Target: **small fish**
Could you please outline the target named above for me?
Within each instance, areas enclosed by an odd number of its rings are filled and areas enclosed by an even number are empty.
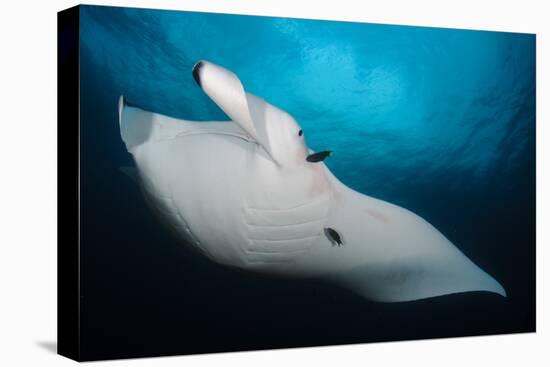
[[[314,162],[312,163],[320,162],[324,160],[328,157],[332,155],[332,151],[321,151],[323,152],[319,152],[308,155],[306,159],[309,162]]]
[[[343,241],[341,237],[337,231],[331,228],[328,227],[323,229],[326,236],[329,240],[331,242],[332,246],[339,246],[337,247],[343,246]]]

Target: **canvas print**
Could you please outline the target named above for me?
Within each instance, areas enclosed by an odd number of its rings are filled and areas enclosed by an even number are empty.
[[[78,65],[77,84],[60,81],[60,109],[65,90],[78,92],[78,119],[63,123],[78,127],[78,185],[78,239],[59,248],[69,254],[60,266],[70,275],[69,261],[79,261],[72,299],[68,287],[61,287],[60,320],[68,331],[76,321],[79,329],[60,333],[60,345],[72,359],[88,360],[281,348],[524,332],[535,332],[535,35],[529,34],[97,6],[81,6],[71,10],[72,24],[60,13],[60,72],[68,79],[70,60]]]

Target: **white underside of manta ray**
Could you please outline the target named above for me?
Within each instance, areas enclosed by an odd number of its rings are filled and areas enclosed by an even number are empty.
[[[201,60],[193,69],[193,76],[201,88],[233,120],[222,122],[195,122],[180,120],[127,105],[121,96],[119,103],[121,137],[136,164],[142,189],[147,200],[154,210],[184,241],[215,262],[252,271],[297,278],[321,278],[349,289],[370,300],[386,302],[406,301],[460,292],[485,291],[507,295],[499,283],[470,260],[429,223],[406,209],[353,191],[335,178],[322,161],[329,153],[323,152],[314,154],[307,148],[301,128],[290,115],[259,98],[245,92],[236,74],[212,63]]]

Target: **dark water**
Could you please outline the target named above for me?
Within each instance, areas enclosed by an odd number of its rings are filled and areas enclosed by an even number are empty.
[[[83,6],[81,10],[81,180],[82,230],[81,259],[83,358],[90,359],[205,352],[533,331],[535,322],[535,35],[207,14]],[[117,99],[120,94],[146,109],[180,118],[202,120],[225,119],[223,114],[194,83],[190,70],[198,59],[206,59],[228,67],[239,75],[246,89],[294,115],[303,128],[309,146],[315,150],[333,150],[335,154],[326,162],[335,175],[349,187],[407,208],[427,219],[478,265],[496,278],[508,291],[508,298],[477,292],[395,304],[371,303],[343,290],[319,283],[264,278],[221,267],[197,256],[164,232],[147,208],[137,187],[117,169],[132,164],[120,138],[117,122]]]

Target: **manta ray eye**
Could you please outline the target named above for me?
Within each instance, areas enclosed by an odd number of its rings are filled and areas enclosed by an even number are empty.
[[[303,135],[303,131],[300,129],[298,133],[299,136],[302,136]]]

